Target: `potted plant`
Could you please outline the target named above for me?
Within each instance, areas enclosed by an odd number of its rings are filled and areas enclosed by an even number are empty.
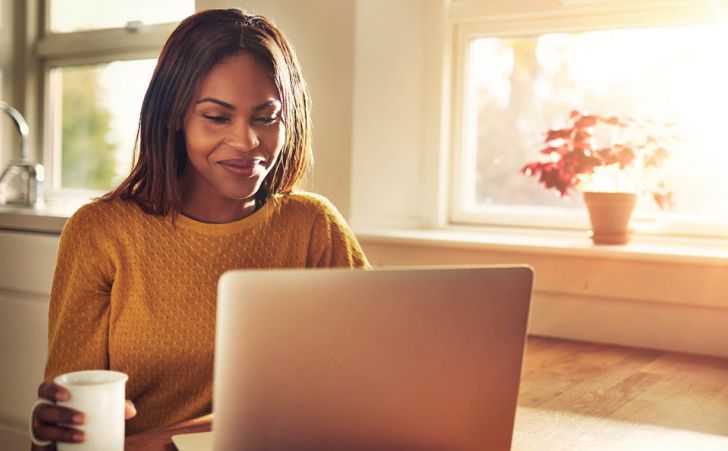
[[[626,118],[601,116],[572,111],[566,127],[548,130],[545,140],[546,147],[541,150],[544,158],[526,164],[521,171],[524,175],[537,177],[545,189],[556,189],[561,196],[567,196],[577,188],[583,192],[592,225],[592,240],[598,244],[625,244],[629,239],[629,222],[639,193],[650,193],[660,209],[672,208],[673,200],[672,192],[668,190],[660,169],[669,156],[668,150],[676,137],[672,132],[672,124]]]

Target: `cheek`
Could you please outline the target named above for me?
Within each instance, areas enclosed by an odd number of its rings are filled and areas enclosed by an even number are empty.
[[[185,128],[184,133],[187,152],[191,159],[205,154],[214,149],[217,139],[214,135],[210,133],[198,124],[191,122]]]
[[[266,147],[271,150],[272,153],[279,154],[282,148],[285,143],[286,135],[286,131],[285,127],[281,122],[274,127],[269,128],[266,132],[265,137]]]

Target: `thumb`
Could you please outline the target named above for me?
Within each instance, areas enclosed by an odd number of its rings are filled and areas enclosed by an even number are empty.
[[[131,400],[126,400],[125,403],[125,419],[128,420],[136,416],[137,412],[137,411],[134,404]]]

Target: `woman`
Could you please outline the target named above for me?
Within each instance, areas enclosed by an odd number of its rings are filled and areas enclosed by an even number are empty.
[[[68,392],[50,382],[58,374],[81,369],[108,368],[128,373],[127,434],[210,413],[216,288],[219,275],[231,268],[307,267],[369,268],[359,244],[336,209],[324,197],[292,191],[308,168],[311,142],[310,100],[293,50],[281,32],[267,19],[234,10],[210,10],[188,17],[171,35],[160,56],[141,109],[139,135],[139,157],[129,177],[117,189],[81,209],[65,224],[51,296],[49,323],[49,352],[44,383],[39,388],[39,396],[53,401],[62,400]],[[83,432],[59,424],[82,424],[84,413],[57,406],[42,405],[33,410],[33,433],[38,440],[82,442]]]

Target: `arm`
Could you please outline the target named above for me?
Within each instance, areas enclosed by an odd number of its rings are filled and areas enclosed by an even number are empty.
[[[38,396],[54,403],[68,398],[69,394],[65,389],[53,383],[52,379],[59,374],[76,370],[108,367],[108,323],[112,267],[107,253],[103,250],[95,227],[86,206],[68,220],[61,237],[49,308],[48,355],[45,372],[45,380],[38,389]],[[55,405],[41,404],[36,406],[32,414],[31,425],[34,438],[34,450],[49,449],[36,440],[50,441],[50,449],[56,449],[52,442],[82,442],[84,437],[82,432],[68,425],[78,425],[84,422],[83,412]],[[128,404],[126,416],[131,417],[134,413],[132,404]]]
[[[45,372],[45,379],[50,380],[57,375],[70,371],[85,369],[108,369],[108,325],[110,296],[113,268],[107,247],[99,237],[99,230],[85,208],[71,218],[64,229],[61,239],[49,307],[48,356]]]

